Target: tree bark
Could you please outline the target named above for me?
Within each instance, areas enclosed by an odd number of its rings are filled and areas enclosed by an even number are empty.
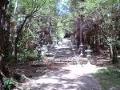
[[[9,3],[9,1],[7,0],[0,0],[0,88],[3,88],[2,84],[3,85],[4,84],[3,81],[3,75],[2,75],[3,73],[5,77],[9,77],[10,75],[9,76],[9,71],[6,67],[7,61],[8,63],[8,59],[10,55],[11,50],[10,52],[10,45],[11,47],[10,43],[11,44],[9,40],[10,38],[9,39],[10,35],[10,15],[7,14],[7,8],[8,10],[7,6]]]
[[[117,50],[116,45],[110,45],[110,56],[112,60],[112,64],[117,64],[119,62],[117,58]]]

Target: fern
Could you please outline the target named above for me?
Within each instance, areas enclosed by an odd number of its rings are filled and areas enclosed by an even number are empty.
[[[4,78],[4,86],[5,90],[12,90],[12,89],[15,84],[14,80],[11,78]]]

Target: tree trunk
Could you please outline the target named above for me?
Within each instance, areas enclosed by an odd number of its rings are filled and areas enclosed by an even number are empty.
[[[116,45],[110,45],[110,56],[112,60],[112,64],[117,64],[119,62],[117,58],[117,50]]]
[[[9,3],[9,1],[7,0],[0,0],[0,88],[3,88],[3,83],[4,85],[3,80],[3,75],[2,75],[3,73],[5,77],[9,77],[10,75],[9,76],[9,71],[6,67],[6,65],[9,59],[8,59],[10,55],[10,51],[11,53],[10,48],[11,44],[9,40],[10,38],[9,39],[10,35],[10,15],[7,14],[7,6]]]
[[[17,34],[16,32],[17,37],[15,39],[15,46],[14,44],[15,48],[14,50],[16,51],[14,51],[15,55],[15,59],[17,63],[17,61],[18,57],[17,59],[18,47],[17,47],[19,40],[20,40],[22,31],[25,24],[27,20],[30,16],[31,15],[27,16],[26,16],[23,22],[17,30]]]

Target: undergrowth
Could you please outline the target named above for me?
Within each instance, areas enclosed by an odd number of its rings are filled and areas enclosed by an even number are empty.
[[[111,67],[110,68],[104,69],[99,70],[95,75],[96,77],[99,81],[101,85],[102,89],[103,90],[109,90],[111,88],[117,88],[114,90],[120,90],[120,69],[115,68]]]

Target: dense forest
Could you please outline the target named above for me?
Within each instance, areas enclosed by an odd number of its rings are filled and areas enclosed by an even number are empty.
[[[57,45],[62,47],[63,43],[63,40],[67,38],[71,42],[71,46],[70,50],[74,52],[75,56],[77,55],[79,59],[85,58],[89,55],[92,59],[92,64],[102,67],[106,67],[108,69],[103,71],[103,73],[97,73],[96,77],[102,78],[102,74],[111,79],[108,80],[113,80],[110,78],[114,78],[120,80],[120,59],[120,4],[120,0],[0,0],[0,86],[1,90],[13,90],[13,88],[17,88],[19,86],[18,84],[23,78],[23,74],[15,69],[20,69],[20,67],[24,66],[28,67],[28,64],[35,68],[42,67],[51,67],[55,61],[46,61],[46,57],[51,57],[55,59],[54,57],[57,51],[52,49]],[[100,84],[103,89],[95,89],[96,90],[120,90],[120,81],[113,82],[113,87],[118,86],[118,89],[109,89],[112,84],[104,84],[101,80]],[[42,89],[14,89],[17,90],[46,90],[41,88]],[[47,89],[50,90],[69,90],[67,89]],[[88,89],[72,89],[73,90],[88,90]],[[24,73],[24,77],[25,79],[29,77]],[[100,59],[102,63],[96,63],[100,61],[97,59]],[[91,50],[87,52],[87,49]],[[32,70],[32,67],[28,68]],[[112,75],[114,77],[108,77]],[[115,69],[111,69],[111,67],[114,68]],[[33,62],[38,63],[34,64]],[[95,90],[93,89],[89,89],[90,90]],[[45,71],[43,70],[41,73]]]

